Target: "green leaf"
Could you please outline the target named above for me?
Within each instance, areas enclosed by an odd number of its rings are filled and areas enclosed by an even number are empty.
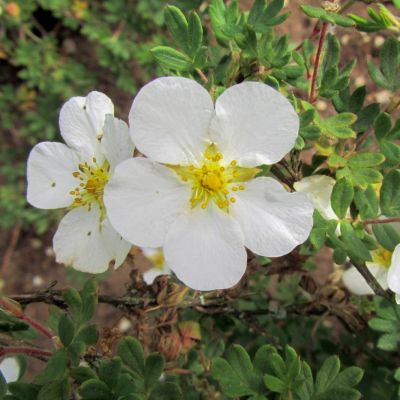
[[[72,321],[67,314],[64,314],[60,319],[58,327],[58,331],[60,339],[62,344],[66,347],[70,345],[74,337],[75,333],[75,329],[74,325]]]
[[[345,112],[333,116],[321,121],[320,125],[322,133],[330,137],[339,138],[339,139],[354,138],[356,133],[349,127],[357,120],[357,116],[351,113]]]
[[[121,358],[116,357],[108,361],[103,361],[100,365],[98,373],[100,380],[104,382],[108,387],[108,388],[113,389],[117,387],[118,382],[122,366]]]
[[[354,196],[354,191],[353,187],[348,180],[343,178],[338,180],[333,188],[331,198],[331,202],[332,208],[336,214],[339,218],[343,218],[346,216],[348,208],[349,208]]]
[[[145,370],[144,374],[145,386],[148,391],[152,389],[156,384],[159,380],[164,368],[165,362],[164,358],[160,354],[156,353],[151,353],[147,358],[145,364]]]
[[[374,122],[374,129],[376,138],[380,141],[386,137],[389,132],[391,128],[391,119],[389,114],[385,113],[380,113]]]
[[[203,38],[203,29],[200,18],[196,12],[194,12],[189,16],[188,25],[188,33],[187,38],[188,44],[188,48],[191,56],[194,56],[197,51],[198,51],[202,44]]]
[[[355,192],[354,197],[354,201],[362,219],[367,219],[374,218],[377,216],[379,209],[379,201],[375,191],[372,186],[368,186],[365,192],[359,189]]]
[[[62,295],[64,300],[68,306],[68,307],[73,319],[76,321],[79,321],[81,314],[82,310],[82,306],[83,306],[81,297],[77,290],[73,288],[68,288],[63,291]]]
[[[374,63],[372,61],[368,61],[367,63],[368,71],[372,79],[376,85],[382,88],[391,90],[391,87],[389,83],[378,67],[376,67]]]
[[[315,386],[317,394],[321,394],[331,385],[338,375],[340,368],[340,361],[337,356],[332,356],[326,359],[321,368],[318,372],[316,376]]]
[[[392,224],[373,224],[372,227],[373,232],[380,245],[390,251],[394,251],[396,245],[400,243],[400,234]]]
[[[267,388],[273,392],[279,393],[283,393],[287,390],[287,385],[280,379],[272,375],[267,374],[265,375],[264,376],[264,383]]]
[[[180,48],[181,47],[185,52],[188,48],[188,23],[185,16],[180,9],[171,5],[166,6],[164,13],[165,22],[174,39]]]
[[[142,347],[138,340],[132,337],[124,337],[120,342],[118,346],[118,354],[121,358],[123,363],[140,376],[143,377],[145,372],[145,361]]]
[[[29,400],[37,400],[38,393],[40,389],[40,387],[36,385],[23,382],[12,382],[8,384],[8,389],[11,394],[15,395],[18,399]]]
[[[34,382],[37,384],[45,384],[49,382],[55,381],[59,381],[66,374],[68,359],[67,354],[67,350],[64,348],[57,350],[49,360],[46,365],[44,369],[37,375]]]
[[[348,17],[334,13],[329,13],[330,18],[334,21],[335,24],[344,27],[350,27],[356,25],[355,21]]]
[[[383,214],[389,217],[395,217],[400,216],[400,171],[396,170],[391,170],[384,178],[380,193],[380,203],[381,209]]]
[[[90,379],[96,379],[97,377],[96,373],[91,369],[87,367],[81,366],[73,368],[70,369],[70,374],[73,379],[80,384]]]
[[[377,343],[377,347],[382,350],[387,351],[395,351],[399,348],[400,340],[400,332],[395,332],[397,333],[390,333],[382,335],[379,339]]]
[[[320,397],[317,399],[324,400],[358,400],[361,398],[361,394],[356,390],[351,388],[343,387],[335,387],[329,390]]]
[[[386,140],[382,140],[380,144],[380,148],[382,152],[386,159],[387,164],[393,166],[398,166],[400,163],[400,146],[397,144]]]
[[[108,387],[105,383],[99,380],[95,379],[91,379],[84,382],[80,389],[80,394],[84,400],[112,400],[114,397],[112,393]]]
[[[317,7],[309,5],[301,5],[301,8],[306,15],[312,18],[318,18],[318,19],[326,15],[326,11],[319,7]]]
[[[385,161],[385,157],[382,154],[378,153],[357,153],[350,157],[348,161],[348,165],[352,168],[358,169],[359,168],[364,168],[373,167],[377,166],[381,164]]]
[[[98,287],[97,283],[95,279],[89,279],[84,286],[81,292],[81,297],[83,305],[82,310],[82,316],[81,318],[82,322],[86,322],[90,320],[93,316],[97,306],[98,294]]]
[[[371,256],[369,250],[357,235],[349,222],[343,219],[340,224],[341,234],[342,239],[350,258],[357,262],[371,261]]]
[[[64,379],[50,382],[44,385],[38,393],[37,400],[70,400],[71,387],[67,379]],[[101,400],[100,398],[95,400]],[[109,400],[111,399],[106,399]]]
[[[393,37],[389,37],[385,42],[382,48],[380,55],[381,61],[381,65],[383,73],[391,85],[392,89],[395,90],[400,87],[400,81],[399,83],[400,73],[400,45],[397,39]]]
[[[163,382],[158,384],[153,390],[149,399],[150,400],[181,400],[183,399],[183,395],[181,390],[177,384],[170,382]]]
[[[400,328],[400,324],[399,321],[396,321],[379,318],[373,318],[368,321],[368,323],[369,327],[374,330],[380,332],[388,333],[392,333],[399,332]]]
[[[161,65],[163,67],[167,69],[179,71],[189,71],[193,69],[193,65],[192,61],[187,56],[180,52],[170,47],[164,46],[158,46],[150,49],[154,56]]]
[[[252,375],[253,366],[249,356],[245,349],[239,345],[233,345],[228,351],[226,358],[229,363],[239,376],[243,380],[247,382],[251,382],[253,374]]]
[[[335,386],[340,386],[351,387],[356,385],[362,380],[363,376],[364,373],[362,369],[354,366],[345,369],[341,372],[339,374],[334,382]]]
[[[221,358],[216,358],[212,363],[212,377],[218,381],[224,393],[229,397],[238,397],[243,396],[250,395],[254,394],[253,390],[248,386],[247,382],[243,381],[241,377],[231,366],[227,361]]]
[[[96,325],[88,325],[81,329],[77,335],[75,340],[84,342],[87,346],[94,345],[97,343],[98,339],[98,334]]]

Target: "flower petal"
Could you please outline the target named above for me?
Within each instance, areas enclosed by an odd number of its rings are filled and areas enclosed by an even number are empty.
[[[74,97],[67,101],[62,107],[60,113],[59,122],[61,134],[67,144],[80,152],[84,158],[88,158],[95,157],[100,159],[101,155],[99,151],[99,144],[98,137],[101,137],[106,114],[114,114],[114,107],[112,101],[104,94],[96,91],[90,93],[85,97]]]
[[[243,241],[243,235],[237,222],[227,214],[213,207],[209,207],[205,210],[199,209],[180,215],[171,227],[167,235],[164,247],[164,253],[169,266],[183,283],[196,290],[211,290],[228,288],[236,284],[242,277],[246,269],[247,257]]]
[[[263,83],[255,82],[244,82],[227,89],[216,101],[216,115],[211,124],[211,136],[217,144],[219,149],[227,159],[231,160],[235,159],[239,165],[251,167],[263,164],[272,164],[283,158],[293,147],[298,133],[299,119],[290,102],[276,90]]]
[[[144,158],[132,158],[121,163],[117,166],[113,175],[105,188],[104,200],[110,222],[119,233],[128,241],[139,246],[158,247],[163,245],[167,231],[179,212],[183,209],[185,203],[189,204],[190,192],[190,186],[181,183],[174,172],[168,168]]]
[[[49,209],[53,209],[67,207],[71,205],[73,198],[69,192],[77,186],[77,179],[71,174],[78,169],[79,157],[75,152],[62,143],[50,142],[43,142],[38,144],[31,150],[27,164],[27,180],[28,184],[27,191],[27,199],[29,203],[38,208]]]
[[[130,132],[134,143],[142,153],[156,161],[173,164],[192,164],[199,160],[201,153],[206,146],[210,121],[215,112],[212,100],[207,91],[198,83],[190,79],[179,77],[161,77],[144,86],[139,92],[134,100],[129,116]]]
[[[352,266],[343,273],[342,278],[343,283],[350,292],[357,295],[373,295],[374,291],[370,287],[362,275],[358,271],[355,266]],[[383,288],[387,290],[387,272],[386,268],[380,265],[368,263],[367,267]]]
[[[19,363],[17,359],[13,357],[8,357],[3,359],[0,363],[0,370],[6,382],[9,383],[17,381],[20,375],[20,372],[21,368]]]
[[[56,261],[71,266],[80,271],[91,273],[101,273],[107,270],[111,261],[116,258],[116,265],[121,264],[121,259],[126,256],[130,246],[124,242],[107,221],[100,222],[101,211],[97,205],[93,205],[90,211],[85,207],[80,207],[72,210],[64,216],[53,239],[53,245],[56,256]]]
[[[306,193],[309,197],[314,206],[321,214],[324,218],[329,219],[337,219],[337,217],[331,206],[331,196],[333,188],[336,182],[333,178],[325,175],[315,175],[306,177],[297,182],[294,183],[294,187],[297,192]]]
[[[104,155],[110,164],[111,170],[112,172],[117,164],[125,160],[133,157],[134,145],[131,140],[127,124],[123,121],[110,115],[107,115],[105,120],[104,129],[104,134],[100,144]]]
[[[230,206],[232,216],[238,220],[244,233],[246,247],[259,255],[275,257],[285,255],[308,238],[313,224],[313,207],[306,195],[302,193],[288,193],[281,184],[271,178],[262,177],[253,180],[246,184],[244,191],[237,192],[236,202]]]
[[[400,244],[398,244],[395,248],[393,252],[391,261],[391,265],[388,271],[387,278],[387,283],[389,288],[395,293],[399,295],[400,295]]]

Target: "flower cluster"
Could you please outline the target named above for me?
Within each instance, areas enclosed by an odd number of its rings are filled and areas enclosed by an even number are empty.
[[[54,247],[58,261],[88,272],[97,273],[105,270],[112,259],[118,267],[129,250],[130,244],[163,249],[167,265],[186,285],[199,290],[223,289],[236,284],[244,274],[247,263],[246,247],[258,255],[275,257],[284,255],[306,240],[312,227],[313,206],[306,194],[298,192],[290,193],[275,179],[259,175],[259,165],[271,165],[282,159],[293,147],[298,134],[299,120],[290,102],[281,94],[263,83],[245,82],[228,88],[214,103],[208,92],[194,80],[177,77],[163,77],[155,80],[143,87],[134,100],[129,116],[129,134],[127,124],[113,116],[112,102],[104,95],[93,91],[86,98],[74,97],[64,105],[60,114],[60,131],[67,145],[56,143],[40,143],[32,150],[28,162],[28,200],[32,205],[42,208],[67,208],[68,212],[61,222],[54,238]],[[143,156],[133,157],[134,144]]]

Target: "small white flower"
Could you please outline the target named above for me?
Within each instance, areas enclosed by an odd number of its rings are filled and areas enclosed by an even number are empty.
[[[396,293],[396,301],[399,301],[400,289],[400,243],[392,252],[381,247],[371,252],[372,258],[372,262],[367,262],[366,264],[371,273],[376,279],[383,289],[389,289]],[[344,284],[349,291],[360,296],[372,294],[375,294],[363,277],[354,266],[352,266],[343,273],[342,279]]]
[[[36,145],[32,150],[28,158],[27,177],[28,182],[27,197],[29,203],[38,208],[49,209],[66,208],[70,210],[61,221],[53,240],[53,244],[57,262],[71,265],[77,270],[93,273],[101,273],[107,269],[110,261],[114,259],[116,268],[123,262],[131,246],[113,229],[108,220],[103,202],[103,192],[118,163],[132,157],[134,147],[129,137],[128,128],[124,122],[113,117],[114,109],[112,102],[106,95],[98,92],[92,92],[86,97],[73,97],[62,106],[59,121],[61,134],[67,145],[53,142],[43,142]]]
[[[148,285],[152,284],[155,278],[161,275],[167,275],[171,274],[171,269],[167,266],[163,252],[161,248],[151,248],[143,247],[141,249],[143,253],[151,262],[153,266],[152,268],[143,273],[144,280]]]
[[[3,359],[0,363],[0,370],[6,382],[9,383],[14,382],[18,380],[20,375],[20,369],[21,371],[20,365],[17,359],[13,357],[8,357]]]
[[[337,217],[331,206],[331,196],[333,188],[336,182],[335,179],[325,175],[311,175],[313,176],[306,177],[297,182],[294,183],[294,187],[296,191],[305,193],[308,195],[314,206],[320,213],[323,217],[329,220],[332,219],[337,219]]]
[[[105,190],[105,202],[111,223],[125,239],[139,246],[163,248],[168,265],[187,286],[200,290],[223,289],[235,285],[245,272],[247,261],[245,246],[257,254],[274,257],[286,254],[307,239],[312,226],[313,207],[306,195],[299,193],[288,193],[278,181],[266,177],[254,178],[259,171],[256,167],[261,164],[272,164],[280,160],[293,146],[298,133],[298,117],[288,100],[278,92],[263,83],[246,82],[230,87],[217,100],[215,106],[208,92],[193,80],[177,77],[165,77],[154,80],[143,88],[135,98],[129,115],[131,136],[140,151],[148,157],[128,160],[119,165]]]

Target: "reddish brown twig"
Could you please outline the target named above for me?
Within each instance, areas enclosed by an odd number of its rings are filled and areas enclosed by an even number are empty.
[[[310,40],[314,38],[320,31],[319,25],[319,21],[318,20],[314,27],[309,37],[307,38]],[[294,51],[298,51],[302,49],[304,45],[305,41],[305,40],[297,46],[294,50]]]
[[[387,223],[400,222],[400,217],[392,217],[394,218],[378,219],[373,219],[362,221],[362,223],[366,225],[371,224],[383,224]]]
[[[3,356],[9,354],[24,354],[29,356],[38,357],[51,357],[52,353],[48,351],[41,350],[33,348],[21,347],[9,347],[5,348],[0,348],[0,356]]]
[[[47,337],[51,339],[55,336],[52,332],[38,322],[34,320],[25,314],[23,312],[19,307],[20,306],[16,304],[11,300],[4,297],[0,299],[0,306],[11,313],[16,317],[21,320],[25,322],[40,333]]]
[[[314,64],[314,66],[311,84],[311,88],[309,96],[309,102],[312,103],[316,100],[315,90],[316,88],[316,84],[318,73],[321,56],[325,38],[328,26],[328,22],[324,22],[321,29],[317,52]]]

